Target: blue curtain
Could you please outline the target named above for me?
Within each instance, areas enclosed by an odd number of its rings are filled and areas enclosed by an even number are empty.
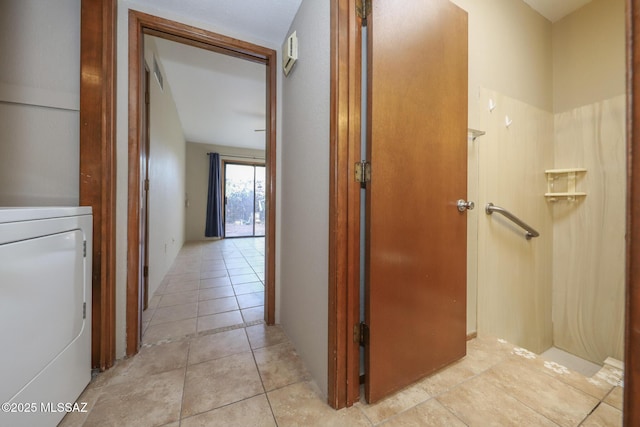
[[[224,237],[224,232],[222,204],[220,164],[220,158],[218,153],[208,153],[210,165],[209,174],[207,208],[205,234],[206,237]]]

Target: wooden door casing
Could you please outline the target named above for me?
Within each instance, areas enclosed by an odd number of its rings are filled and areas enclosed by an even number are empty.
[[[276,201],[276,89],[278,64],[275,50],[236,39],[185,24],[129,9],[129,119],[127,232],[129,236],[136,236],[127,241],[126,330],[126,355],[131,356],[137,353],[139,346],[139,309],[140,291],[138,275],[140,259],[139,252],[140,220],[139,216],[140,208],[140,160],[142,99],[140,95],[143,76],[144,58],[144,35],[148,34],[235,57],[265,64],[266,94],[266,150],[265,159],[267,180],[266,187],[267,197],[265,251],[265,322],[269,325],[275,324],[275,268],[276,204],[270,201]]]

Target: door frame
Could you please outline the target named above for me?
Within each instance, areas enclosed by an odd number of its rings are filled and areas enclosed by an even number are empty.
[[[627,70],[627,165],[628,169],[627,191],[626,276],[626,311],[624,401],[623,421],[625,426],[640,425],[640,107],[640,48],[640,0],[626,0],[626,34]]]
[[[140,199],[139,188],[140,170],[141,108],[144,97],[141,90],[144,68],[144,34],[150,35],[250,61],[265,64],[266,98],[266,186],[267,204],[266,211],[265,264],[265,321],[269,324],[275,323],[275,242],[276,140],[276,102],[277,54],[274,50],[177,22],[129,9],[129,117],[128,170],[128,205],[127,228],[129,238],[127,244],[127,263],[126,352],[128,357],[136,354],[140,346],[139,333],[139,286],[138,282],[139,256],[139,207]]]
[[[331,0],[331,95],[330,155],[329,278],[328,284],[329,302],[328,327],[328,404],[337,409],[351,405],[359,400],[359,346],[353,340],[354,328],[359,322],[359,210],[360,192],[353,184],[354,163],[360,160],[360,81],[361,65],[359,61],[361,40],[360,19],[356,16],[354,2],[347,0]],[[627,160],[628,164],[626,261],[626,300],[624,425],[640,425],[640,260],[640,173],[640,155],[632,155],[640,152],[640,108],[635,108],[640,102],[640,0],[626,0],[627,102]]]
[[[116,59],[117,0],[81,0],[80,36],[80,105],[79,150],[80,154],[79,205],[92,207],[93,223],[92,276],[91,363],[92,368],[104,370],[114,365],[116,351],[115,334],[116,246],[115,230],[116,225]]]
[[[361,19],[357,16],[353,0],[331,0],[331,14],[330,139],[329,255],[328,316],[328,404],[336,409],[350,406],[359,401],[360,377],[360,346],[355,337],[355,329],[360,321],[360,185],[354,182],[355,164],[360,161],[361,135],[361,46],[362,40]]]

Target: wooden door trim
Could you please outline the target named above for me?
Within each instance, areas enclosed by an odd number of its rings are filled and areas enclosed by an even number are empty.
[[[92,340],[91,351],[92,367],[104,370],[112,366],[115,360],[115,247],[116,173],[116,144],[115,140],[116,118],[115,110],[116,100],[116,38],[117,0],[81,0],[80,102],[80,118],[79,141],[80,161],[79,202],[80,206],[91,206],[93,211],[92,296]]]
[[[268,325],[275,323],[275,250],[276,142],[276,104],[277,56],[274,50],[173,21],[136,11],[129,10],[129,82],[128,205],[127,228],[128,232],[127,253],[127,282],[126,331],[127,335],[126,352],[128,356],[136,354],[139,347],[138,301],[139,297],[138,277],[139,259],[139,194],[140,122],[142,99],[140,86],[144,61],[144,33],[175,41],[185,44],[265,64],[266,72],[266,113],[267,117],[266,150],[267,209],[265,254],[266,260],[265,269],[265,319]]]
[[[636,107],[640,104],[640,31],[640,0],[626,0],[627,44],[627,156],[628,173],[627,192],[627,244],[626,263],[627,267],[625,357],[624,406],[623,417],[625,426],[635,426],[640,425],[640,271],[640,177],[638,173],[640,169],[640,109]]]
[[[355,163],[360,161],[361,81],[361,24],[355,13],[354,3],[349,0],[331,0],[331,65],[330,162],[329,260],[328,365],[328,403],[335,409],[353,405],[359,400],[359,344],[353,340],[353,328],[360,323],[360,185],[353,180]]]

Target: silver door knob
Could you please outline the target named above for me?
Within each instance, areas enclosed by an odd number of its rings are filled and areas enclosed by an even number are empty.
[[[475,206],[474,202],[470,201],[466,202],[465,200],[461,199],[457,201],[457,207],[460,212],[463,212],[467,210],[473,210]]]

